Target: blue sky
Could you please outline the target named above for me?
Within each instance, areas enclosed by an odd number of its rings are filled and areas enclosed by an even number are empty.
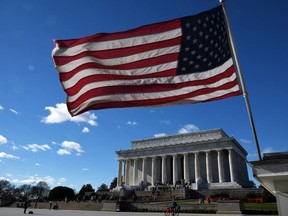
[[[101,32],[112,32],[121,31],[152,23],[194,14],[207,10],[219,4],[218,0],[178,0],[138,1],[136,6],[134,0],[107,0],[103,1],[87,0],[77,1],[51,0],[47,1],[29,0],[2,0],[0,10],[0,62],[0,179],[6,179],[15,185],[32,184],[45,180],[51,188],[61,185],[70,187],[79,191],[83,184],[90,183],[96,190],[103,182],[109,186],[113,178],[117,176],[117,159],[116,150],[131,148],[131,140],[137,140],[146,138],[218,128],[222,128],[229,136],[234,136],[248,152],[248,161],[258,160],[257,154],[243,96],[206,103],[158,108],[132,108],[91,111],[73,118],[68,114],[65,103],[66,97],[58,78],[58,73],[54,67],[51,53],[54,46],[53,39],[66,39],[82,37]],[[288,2],[283,0],[275,2],[266,0],[261,1],[235,0],[227,0],[226,4],[244,78],[248,92],[260,146],[261,152],[287,151],[287,144],[284,136],[287,132],[288,78],[287,66],[288,34],[287,26],[288,16],[287,12]],[[251,167],[248,168],[251,177]]]

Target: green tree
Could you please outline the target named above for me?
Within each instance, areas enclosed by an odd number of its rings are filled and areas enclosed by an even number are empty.
[[[52,201],[59,200],[65,200],[66,197],[69,200],[74,200],[75,196],[75,194],[74,190],[68,187],[62,186],[58,186],[56,187],[55,187],[50,191],[49,196],[49,200],[54,200]]]
[[[87,193],[91,193],[95,192],[95,190],[92,186],[91,184],[86,184],[85,186],[84,184],[80,190],[78,195],[82,198],[86,197],[85,196],[85,192],[87,195]]]
[[[112,181],[109,188],[111,191],[114,187],[115,189],[117,185],[117,177],[115,177]]]
[[[107,185],[103,183],[104,184],[100,185],[100,188],[99,186],[97,192],[100,192],[109,191],[108,186]]]

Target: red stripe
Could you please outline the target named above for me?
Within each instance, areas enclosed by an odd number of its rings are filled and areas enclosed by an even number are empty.
[[[80,59],[84,57],[93,57],[101,59],[109,59],[114,60],[111,58],[116,58],[123,57],[139,53],[144,52],[151,50],[154,50],[167,47],[170,47],[181,44],[181,37],[180,37],[172,39],[153,43],[130,47],[110,50],[96,51],[85,51],[81,53],[74,56],[53,56],[55,64],[56,66],[64,65],[70,62]]]
[[[85,43],[89,43],[105,41],[121,39],[126,38],[131,38],[131,36],[135,37],[136,36],[141,36],[159,33],[178,28],[181,26],[181,20],[179,19],[174,19],[176,20],[167,21],[139,27],[135,29],[132,29],[127,31],[112,33],[101,33],[77,39],[63,40],[54,40],[54,41],[58,47],[63,48],[67,48],[71,47]]]
[[[191,86],[206,85],[214,83],[220,80],[231,76],[235,71],[233,65],[223,73],[205,80],[198,80],[187,82],[179,83],[157,84],[144,85],[140,85],[114,86],[102,87],[90,90],[81,95],[77,100],[73,102],[73,106],[72,104],[70,108],[74,109],[79,106],[87,100],[94,97],[106,95],[111,95],[112,98],[114,94],[118,94],[141,93],[151,93],[176,90],[182,88]],[[79,89],[75,88],[74,90],[65,90],[68,95],[75,95],[71,93],[77,93]],[[197,92],[202,92],[202,90],[198,90]],[[237,79],[232,83],[236,82],[237,84]],[[235,86],[235,84],[232,85]]]
[[[83,64],[70,72],[64,73],[59,73],[61,82],[65,81],[71,78],[76,74],[81,71],[87,69],[100,69],[123,70],[141,69],[142,68],[163,64],[171,62],[178,60],[178,57],[179,53],[174,53],[170,54],[167,54],[162,56],[156,57],[149,59],[140,60],[135,62],[119,65],[108,66],[95,63],[91,63]]]
[[[170,103],[184,100],[185,99],[192,98],[201,95],[212,93],[219,90],[227,90],[233,87],[238,85],[238,84],[237,80],[236,80],[232,82],[216,88],[204,89],[199,90],[195,92],[182,95],[156,99],[141,100],[133,101],[122,101],[108,102],[99,104],[95,104],[90,106],[85,109],[80,111],[77,115],[92,109],[97,110],[97,109],[114,108],[134,107],[145,106],[152,106]],[[209,99],[201,101],[195,101],[194,103],[203,102],[216,100],[225,98],[233,96],[237,96],[241,94],[241,91],[238,91],[234,92],[228,93],[222,96],[216,97]],[[67,103],[69,110],[73,110],[74,104],[72,103]],[[76,115],[76,113],[71,113],[72,115]],[[193,102],[190,101],[189,103],[193,103]]]
[[[77,93],[80,89],[86,85],[91,83],[103,81],[124,80],[129,80],[144,79],[153,78],[164,77],[175,76],[177,71],[175,70],[177,69],[172,69],[164,71],[148,74],[140,75],[135,75],[131,76],[106,74],[100,74],[86,77],[78,81],[76,85],[71,88],[67,89],[66,92],[69,95],[73,95]]]

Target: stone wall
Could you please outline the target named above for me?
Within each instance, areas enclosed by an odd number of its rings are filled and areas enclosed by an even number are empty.
[[[262,197],[264,193],[264,189],[262,188],[243,188],[239,189],[204,189],[197,191],[197,194],[200,196],[210,196],[223,194],[224,195],[228,195],[230,199],[237,199],[246,198],[248,194],[249,195],[255,194],[257,196]]]
[[[130,203],[126,206],[127,210],[136,211],[149,211],[164,212],[166,209],[170,204],[170,202],[163,202],[159,203]],[[217,209],[217,204],[198,204],[194,205],[190,204],[182,204],[180,205],[181,211],[185,212],[198,210],[212,211],[216,211]]]
[[[14,202],[11,200],[4,199],[0,199],[0,207],[7,206],[11,204],[12,203]]]

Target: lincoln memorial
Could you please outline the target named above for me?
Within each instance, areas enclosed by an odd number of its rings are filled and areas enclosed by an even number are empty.
[[[118,170],[117,187],[134,188],[152,188],[162,185],[176,187],[180,184],[195,190],[203,188],[214,189],[219,188],[236,188],[249,187],[249,181],[246,160],[247,153],[243,147],[239,144],[235,138],[229,136],[221,129],[213,129],[204,131],[182,134],[132,141],[132,148],[127,150],[122,150],[116,151],[118,158]]]

